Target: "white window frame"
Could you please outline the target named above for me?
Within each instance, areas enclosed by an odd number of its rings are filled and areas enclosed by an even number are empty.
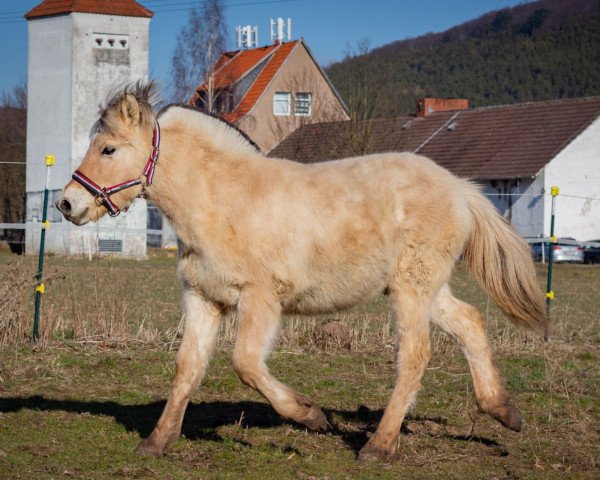
[[[295,96],[294,107],[294,112],[295,116],[310,116],[312,113],[312,93],[308,92],[297,92]],[[306,102],[307,100],[308,106],[308,112],[304,113],[305,112],[298,112],[298,108],[299,102]],[[302,95],[302,96],[307,95],[303,100],[298,97]]]
[[[273,99],[273,114],[276,116],[287,116],[291,115],[291,92],[283,92],[275,92]],[[287,110],[286,108],[280,108],[285,106],[287,106]]]

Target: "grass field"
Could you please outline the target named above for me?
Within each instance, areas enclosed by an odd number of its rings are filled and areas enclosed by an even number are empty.
[[[33,351],[30,346],[33,258],[20,259],[0,251],[0,478],[154,478],[158,479],[211,478],[474,478],[600,478],[600,268],[591,266],[555,265],[555,299],[552,312],[553,329],[548,344],[505,323],[501,314],[459,266],[452,285],[457,296],[474,304],[486,314],[489,334],[509,390],[525,419],[522,433],[513,433],[476,411],[467,364],[457,346],[437,330],[432,333],[432,357],[416,407],[404,425],[397,454],[388,462],[365,464],[357,462],[356,454],[376,427],[391,388],[394,376],[392,317],[385,296],[351,311],[323,317],[286,318],[279,344],[269,363],[276,376],[321,403],[332,427],[327,434],[315,434],[281,420],[261,397],[240,383],[231,367],[230,353],[236,327],[232,318],[224,323],[219,348],[184,420],[183,436],[163,459],[138,457],[132,452],[140,439],[150,433],[164,405],[173,371],[181,317],[174,256],[159,251],[147,262],[102,259],[93,261],[49,257],[47,288],[43,303],[41,344]],[[338,321],[339,335],[326,335],[321,325]],[[540,283],[545,281],[545,267],[539,266]]]

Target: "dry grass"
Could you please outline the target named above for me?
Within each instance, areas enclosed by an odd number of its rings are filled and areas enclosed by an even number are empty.
[[[172,349],[178,346],[182,328],[179,288],[175,276],[176,261],[173,253],[155,251],[147,263],[99,257],[90,262],[84,259],[49,257],[45,274],[46,292],[43,298],[38,349],[66,341],[84,344],[97,344],[115,346],[146,346],[162,349]],[[281,348],[300,350],[321,349],[359,351],[374,351],[393,347],[395,341],[392,310],[386,297],[380,297],[369,303],[346,312],[327,316],[285,318],[279,338]],[[556,270],[555,289],[557,296],[552,312],[552,341],[567,350],[597,342],[600,337],[597,315],[600,305],[595,288],[600,286],[600,269],[587,266],[558,265]],[[0,347],[27,344],[31,339],[35,263],[32,257],[16,258],[0,251]],[[488,332],[494,348],[503,352],[515,352],[543,345],[538,338],[507,323],[499,310],[474,283],[459,264],[452,286],[458,296],[477,306],[486,315]],[[227,349],[234,342],[236,329],[234,315],[226,318],[221,327],[220,346]],[[444,350],[455,347],[445,336],[434,330],[432,339],[433,349]],[[540,283],[544,282],[545,267],[538,267]]]

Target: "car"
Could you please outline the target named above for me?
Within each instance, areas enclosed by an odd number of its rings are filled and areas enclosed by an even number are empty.
[[[553,262],[572,263],[583,263],[584,259],[584,247],[567,243],[562,243],[559,238],[559,243],[534,243],[532,246],[532,254],[535,261],[547,261],[549,257],[549,251],[550,245],[552,246],[553,258]],[[542,253],[542,245],[544,249]]]
[[[583,253],[583,262],[589,264],[600,264],[600,246],[595,246],[585,245]],[[587,242],[591,242],[600,244],[600,239],[596,239],[594,240],[590,240]]]

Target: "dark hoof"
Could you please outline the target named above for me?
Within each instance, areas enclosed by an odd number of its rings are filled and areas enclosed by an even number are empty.
[[[328,423],[326,416],[318,405],[314,403],[307,397],[300,394],[296,394],[295,399],[299,408],[297,416],[292,417],[293,420],[303,425],[310,430],[323,433],[323,432],[327,431]]]
[[[511,403],[506,404],[495,408],[488,412],[492,417],[501,423],[505,427],[517,432],[520,432],[522,427],[522,418],[520,413],[518,409]]]
[[[151,439],[151,436],[141,441],[136,448],[135,452],[139,455],[148,456],[153,456],[158,458],[164,456],[164,450],[156,445],[154,443]]]
[[[309,413],[301,423],[307,428],[312,431],[322,433],[326,432],[328,427],[328,422],[326,417],[320,407],[313,405],[310,409]]]
[[[370,439],[360,451],[358,455],[358,460],[361,462],[368,462],[383,461],[389,458],[393,453],[393,449],[384,448],[378,447],[373,444]]]

